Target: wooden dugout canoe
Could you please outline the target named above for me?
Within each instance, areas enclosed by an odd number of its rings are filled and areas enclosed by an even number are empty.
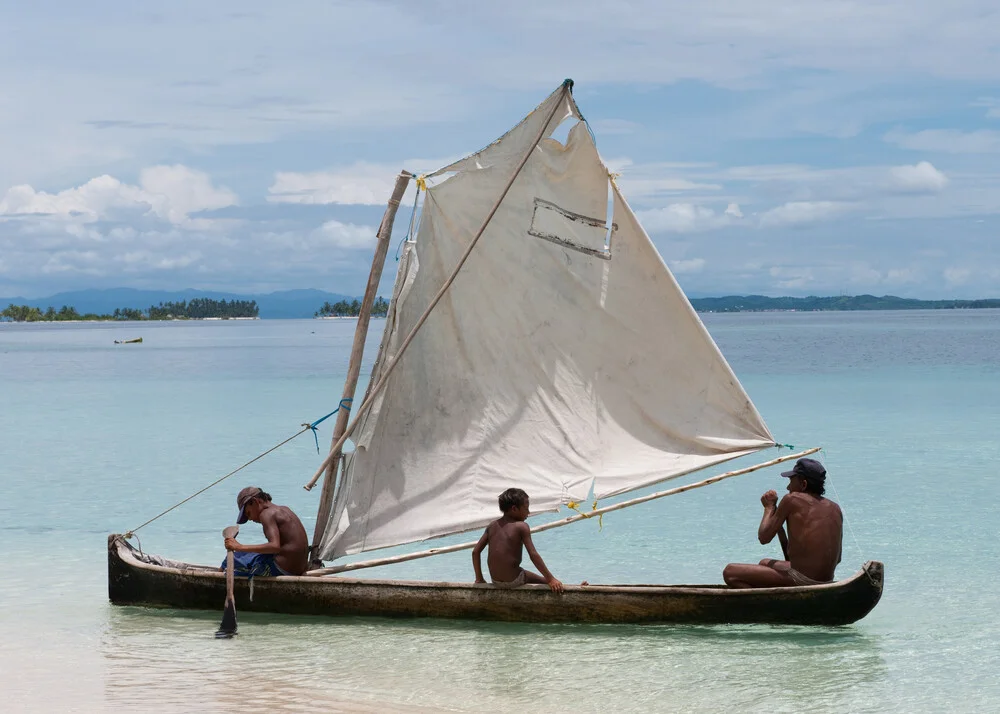
[[[842,581],[815,586],[738,590],[721,585],[592,585],[586,587],[567,585],[565,594],[555,595],[544,585],[531,585],[511,590],[467,583],[354,579],[341,577],[255,577],[252,602],[247,579],[237,579],[235,594],[238,610],[290,614],[340,616],[424,617],[546,623],[639,624],[748,624],[752,623],[835,626],[856,622],[873,609],[882,595],[884,571],[882,562],[869,561],[854,575]],[[163,608],[219,610],[226,596],[225,574],[215,568],[182,563],[140,553],[118,534],[108,537],[109,598],[113,604]]]

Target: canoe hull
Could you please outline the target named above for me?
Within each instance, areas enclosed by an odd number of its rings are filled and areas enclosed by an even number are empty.
[[[543,623],[736,624],[848,625],[862,618],[877,604],[883,589],[883,564],[870,560],[859,573],[843,581],[818,586],[740,590],[715,585],[695,586],[567,586],[565,594],[557,595],[542,585],[505,590],[486,585],[325,577],[254,578],[252,602],[248,581],[237,578],[235,596],[238,610],[289,614],[339,616],[424,617]],[[109,597],[113,604],[179,609],[220,610],[226,597],[225,575],[218,570],[167,561],[162,564],[150,563],[117,534],[108,538]]]

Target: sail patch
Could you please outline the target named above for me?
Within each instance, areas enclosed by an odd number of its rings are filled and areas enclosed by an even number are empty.
[[[617,229],[617,225],[613,223],[609,226],[606,220],[586,216],[564,209],[549,201],[535,197],[532,222],[527,234],[579,252],[607,260],[611,259],[610,238]]]

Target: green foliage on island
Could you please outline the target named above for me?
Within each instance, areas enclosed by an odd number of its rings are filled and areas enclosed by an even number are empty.
[[[207,298],[196,298],[189,301],[159,303],[159,306],[152,306],[147,310],[148,318],[152,320],[175,319],[238,318],[258,318],[259,309],[255,300],[214,300]]]
[[[901,298],[887,295],[879,297],[871,295],[825,297],[810,296],[805,298],[783,297],[769,297],[757,295],[691,299],[691,303],[698,312],[806,311],[850,311],[873,310],[956,309],[1000,308],[1000,299],[958,300],[925,300]]]
[[[349,301],[343,299],[332,304],[328,302],[324,302],[323,306],[316,312],[314,313],[314,317],[356,317],[360,314],[361,302],[357,299]],[[389,303],[383,297],[377,297],[373,304],[371,312],[372,316],[379,317],[385,317],[388,311]]]
[[[0,319],[17,322],[101,321],[129,321],[220,318],[224,319],[237,318],[258,318],[258,306],[254,300],[224,300],[218,301],[206,298],[197,298],[190,301],[160,303],[145,310],[130,308],[118,308],[111,314],[80,313],[73,307],[64,305],[58,311],[50,306],[44,312],[38,307],[11,304],[0,313]]]

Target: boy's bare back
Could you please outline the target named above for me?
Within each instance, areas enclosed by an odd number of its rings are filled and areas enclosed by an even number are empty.
[[[487,563],[492,581],[510,582],[516,579],[520,574],[523,555],[524,533],[530,532],[527,524],[523,521],[513,521],[503,517],[487,525],[486,534],[488,545]]]

